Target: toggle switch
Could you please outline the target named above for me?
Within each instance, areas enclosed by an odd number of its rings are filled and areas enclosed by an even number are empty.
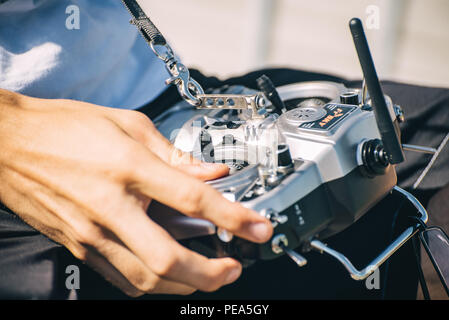
[[[279,224],[283,224],[287,222],[288,220],[288,216],[286,215],[281,215],[276,211],[272,209],[263,209],[261,213],[264,217],[271,221],[272,223],[273,228],[274,228]]]
[[[299,267],[303,267],[307,264],[307,260],[302,256],[288,247],[288,241],[287,237],[283,234],[277,234],[272,240],[272,249],[274,253],[279,254],[283,252],[285,252]]]

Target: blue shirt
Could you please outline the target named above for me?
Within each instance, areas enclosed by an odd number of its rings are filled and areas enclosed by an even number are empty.
[[[148,45],[134,26],[129,24],[130,16],[120,0],[2,0],[0,4],[0,88],[22,93],[33,97],[74,99],[111,107],[124,108],[136,108],[150,101],[162,92],[165,86],[164,81],[168,76],[164,63],[155,56]],[[79,20],[75,11],[79,11]]]

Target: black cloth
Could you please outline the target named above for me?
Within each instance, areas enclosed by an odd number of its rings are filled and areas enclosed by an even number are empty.
[[[417,275],[411,243],[403,247],[386,263],[381,267],[381,290],[367,290],[364,281],[358,282],[351,279],[341,265],[328,257],[312,252],[307,255],[309,265],[300,269],[285,257],[270,261],[262,261],[245,270],[238,282],[212,293],[196,293],[190,298],[201,299],[362,299],[415,299],[417,286]],[[83,299],[125,299],[126,296],[81,262],[77,260],[62,246],[50,240],[26,224],[7,208],[0,206],[0,297],[26,299],[66,299],[70,292],[65,288],[66,266],[73,264],[79,266],[81,278],[80,289],[76,291],[77,297]],[[402,128],[403,142],[436,147],[449,130],[448,112],[449,102],[449,89],[419,87],[385,81],[382,85],[386,94],[403,107],[407,121]],[[387,197],[351,227],[328,240],[329,245],[349,256],[357,267],[364,266],[390,242],[392,238],[409,225],[410,208],[404,207],[399,211],[399,200],[393,197]],[[360,86],[360,82],[353,82],[329,75],[286,69],[267,69],[222,81],[214,77],[207,77],[192,69],[192,76],[206,88],[237,84],[255,88],[257,78],[262,74],[268,75],[276,86],[297,82],[320,80],[341,82],[349,86]],[[425,206],[433,194],[449,182],[449,153],[446,149],[420,187],[414,193]],[[429,156],[406,153],[407,161],[397,168],[400,186],[409,188],[427,163]],[[152,118],[180,99],[175,87],[170,87],[154,101],[139,110]],[[141,299],[178,298],[174,297],[148,295]]]

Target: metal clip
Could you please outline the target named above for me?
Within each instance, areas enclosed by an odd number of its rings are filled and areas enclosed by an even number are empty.
[[[266,113],[265,106],[265,100],[262,94],[257,94],[250,95],[232,94],[201,94],[197,96],[200,100],[200,104],[196,108],[203,109],[227,109],[252,110],[252,118],[264,118],[264,114]]]
[[[172,49],[168,44],[162,45],[157,45],[150,43],[151,48],[158,58],[159,58],[165,62],[167,71],[172,76],[164,82],[168,85],[171,84],[175,84],[182,98],[192,105],[196,106],[200,104],[200,100],[197,96],[204,93],[204,92],[200,84],[190,77],[189,69],[179,61],[176,58]]]
[[[154,44],[153,42],[150,42],[150,46],[152,50],[158,58],[162,60],[166,63],[170,61],[174,61],[175,60],[175,56],[173,51],[171,47],[167,44],[161,45]]]
[[[176,85],[181,96],[189,103],[193,105],[197,106],[201,104],[201,99],[197,96],[205,94],[200,84],[190,77],[189,69],[181,63],[175,60],[174,62],[168,61],[166,64],[167,69],[172,77],[166,80],[166,84],[174,84]]]

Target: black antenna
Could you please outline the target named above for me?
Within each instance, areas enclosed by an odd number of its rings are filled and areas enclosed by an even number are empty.
[[[357,18],[350,19],[349,25],[360,63],[362,68],[364,77],[372,103],[377,124],[382,140],[382,141],[391,164],[396,164],[404,161],[404,154],[397,134],[387,106],[385,100],[378,78],[362,24],[361,20]]]

